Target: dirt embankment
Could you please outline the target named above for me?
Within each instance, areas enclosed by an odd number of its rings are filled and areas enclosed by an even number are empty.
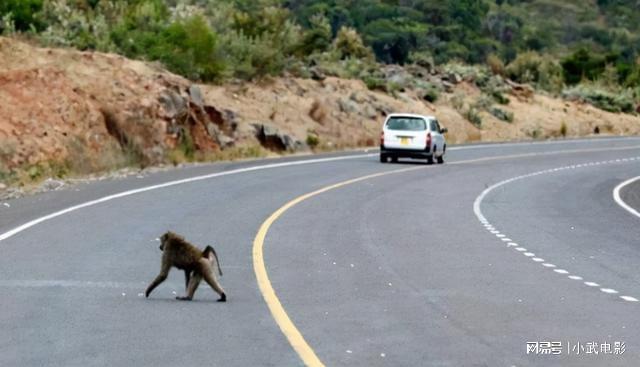
[[[116,55],[61,49],[40,48],[12,39],[0,38],[0,175],[0,182],[13,183],[42,179],[50,175],[81,174],[111,169],[133,164],[148,165],[179,162],[184,160],[225,158],[295,151],[334,149],[377,145],[381,123],[385,115],[392,112],[409,112],[434,115],[449,129],[449,143],[515,140],[592,134],[595,129],[608,134],[640,134],[640,120],[637,116],[609,113],[581,103],[565,101],[514,88],[509,97],[510,102],[499,109],[511,115],[511,122],[502,121],[487,111],[476,112],[482,121],[481,128],[469,122],[462,106],[478,98],[482,92],[473,84],[461,80],[447,87],[435,103],[426,102],[415,90],[397,91],[394,96],[378,91],[369,91],[362,81],[331,78],[316,80],[285,77],[254,83],[230,83],[220,86],[194,84],[183,78],[167,72],[157,65],[135,61]]]

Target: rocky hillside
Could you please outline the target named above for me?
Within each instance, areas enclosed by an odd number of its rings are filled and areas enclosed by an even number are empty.
[[[387,113],[400,111],[436,115],[449,130],[449,143],[535,139],[565,136],[584,136],[597,132],[609,134],[639,134],[640,120],[637,116],[606,112],[577,101],[567,101],[537,94],[527,86],[501,81],[506,105],[483,101],[483,93],[472,77],[454,73],[444,73],[417,66],[407,69],[389,65],[384,71],[385,79],[398,86],[407,78],[423,80],[440,87],[442,92],[434,103],[421,89],[399,88],[391,91],[371,90],[361,81],[324,77],[321,72],[314,72],[312,80],[287,77],[263,80],[257,83],[239,82],[222,85],[196,85],[155,65],[127,59],[117,55],[61,49],[39,48],[11,38],[0,38],[0,179],[5,185],[37,181],[47,177],[98,172],[131,165],[142,166],[197,160],[225,159],[312,150],[325,150],[377,145],[380,125]]]

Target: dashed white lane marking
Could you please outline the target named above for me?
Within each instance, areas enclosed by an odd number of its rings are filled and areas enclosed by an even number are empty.
[[[621,189],[628,185],[640,180],[640,176],[635,177],[625,181],[616,186],[613,191],[613,197],[616,203],[624,209],[633,215],[640,218],[640,213],[621,199],[620,194]]]
[[[633,302],[638,302],[638,299],[634,298],[635,297],[625,296],[621,296],[619,297],[626,301]]]
[[[539,263],[544,267],[552,269],[556,273],[564,275],[571,274],[568,270],[562,269],[558,269],[556,265],[548,262],[539,257],[534,257],[535,253],[527,252],[527,248],[521,247],[516,243],[512,241],[507,235],[498,231],[482,213],[481,208],[481,204],[483,200],[490,192],[499,187],[512,182],[545,174],[549,174],[566,170],[609,164],[632,162],[640,159],[640,157],[630,157],[632,158],[617,159],[605,161],[593,162],[585,163],[554,168],[535,172],[510,178],[499,182],[485,189],[476,199],[473,206],[474,212],[481,224],[491,233],[498,237],[501,241],[508,242],[507,247],[512,247],[517,251],[527,257],[531,258],[534,262]],[[640,217],[640,213],[633,209],[620,199],[620,190],[624,187],[640,179],[639,176],[623,182],[614,189],[613,195],[616,202],[626,210],[632,214]],[[607,294],[617,294],[620,292],[612,288],[602,287],[600,291]],[[618,298],[628,302],[638,302],[638,299],[630,296],[623,295]],[[583,284],[589,287],[600,287],[598,283],[589,281],[585,281]],[[583,280],[582,276],[574,275],[568,275],[567,277],[572,280]]]

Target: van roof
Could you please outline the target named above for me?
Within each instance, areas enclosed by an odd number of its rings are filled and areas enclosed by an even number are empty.
[[[388,119],[392,117],[408,117],[417,118],[432,119],[436,119],[435,116],[427,115],[423,115],[408,113],[392,113],[387,116],[387,120]]]

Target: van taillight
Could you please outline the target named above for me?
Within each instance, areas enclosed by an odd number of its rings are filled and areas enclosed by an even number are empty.
[[[380,137],[380,145],[383,146],[384,144],[384,131],[382,131]]]
[[[428,150],[430,149],[432,140],[431,133],[429,132],[426,137],[426,149]]]

